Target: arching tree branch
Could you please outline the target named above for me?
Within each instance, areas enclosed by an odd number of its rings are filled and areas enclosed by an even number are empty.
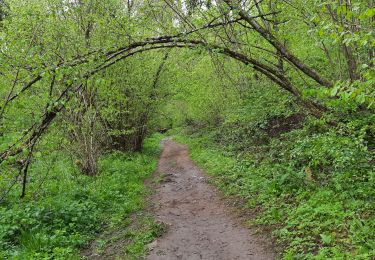
[[[283,58],[287,60],[299,69],[306,75],[314,80],[321,85],[325,87],[332,87],[333,83],[326,79],[322,76],[318,74],[315,70],[303,62],[289,51],[270,31],[262,27],[257,21],[254,17],[252,17],[236,3],[232,0],[222,0],[232,9],[238,11],[239,16],[244,20],[257,32],[266,40],[273,46],[274,46],[277,51],[279,51]]]

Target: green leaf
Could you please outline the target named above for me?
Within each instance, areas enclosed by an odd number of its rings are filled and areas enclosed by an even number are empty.
[[[330,244],[332,241],[332,237],[329,235],[324,234],[320,234],[320,235],[322,242],[326,244]]]

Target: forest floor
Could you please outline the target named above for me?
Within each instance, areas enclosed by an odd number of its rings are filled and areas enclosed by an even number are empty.
[[[255,231],[243,226],[243,218],[238,210],[228,204],[228,200],[224,199],[214,187],[208,183],[208,179],[189,157],[187,146],[176,143],[169,139],[162,140],[163,149],[154,181],[155,187],[150,199],[156,219],[167,226],[166,233],[149,245],[150,252],[147,258],[151,260],[164,259],[172,260],[177,259],[213,259],[217,260],[238,259],[255,259],[274,259],[275,255],[271,241],[264,235],[254,235]]]

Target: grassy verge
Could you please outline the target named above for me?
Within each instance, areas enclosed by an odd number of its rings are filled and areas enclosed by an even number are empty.
[[[44,166],[36,164],[31,177],[27,198],[23,201],[10,197],[7,202],[0,207],[0,259],[8,258],[15,259],[80,259],[80,249],[104,230],[108,232],[138,225],[137,229],[129,229],[126,234],[126,245],[120,250],[129,258],[142,256],[145,252],[145,245],[153,240],[159,234],[160,229],[149,216],[136,218],[132,216],[143,209],[145,203],[144,199],[147,193],[143,182],[155,170],[159,151],[160,136],[154,136],[146,141],[144,152],[136,154],[127,154],[118,152],[106,155],[100,160],[100,174],[96,177],[88,177],[76,172],[69,159],[61,157],[54,163],[47,176],[43,174]],[[108,241],[103,240],[96,243],[103,248]]]
[[[374,193],[372,179],[374,175],[370,168],[360,178],[352,177],[356,173],[346,166],[342,172],[336,167],[333,174],[325,177],[326,182],[310,179],[307,170],[297,171],[295,166],[288,160],[281,160],[282,155],[278,155],[278,160],[272,160],[263,154],[263,160],[255,160],[250,157],[237,155],[232,152],[227,152],[225,148],[217,145],[207,136],[196,137],[176,136],[175,140],[189,145],[191,157],[195,161],[212,176],[215,184],[227,194],[239,196],[245,199],[247,203],[244,207],[256,208],[259,213],[257,220],[251,220],[255,224],[273,226],[273,234],[284,248],[283,259],[375,259],[375,238]],[[336,148],[332,145],[328,148],[332,150]],[[329,153],[323,153],[326,157]]]

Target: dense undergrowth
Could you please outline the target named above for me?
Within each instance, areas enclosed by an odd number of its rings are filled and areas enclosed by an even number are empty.
[[[0,258],[31,259],[79,258],[79,250],[107,226],[109,234],[116,227],[132,226],[130,215],[142,208],[145,191],[142,182],[155,168],[156,139],[148,140],[142,153],[144,139],[154,132],[186,127],[195,134],[193,139],[185,139],[191,146],[194,159],[216,176],[217,183],[230,194],[236,194],[246,199],[249,207],[262,209],[257,223],[275,226],[274,234],[285,247],[285,259],[375,259],[374,183],[375,113],[375,4],[369,0],[289,0],[219,0],[151,0],[0,0]],[[124,231],[118,238],[130,246],[123,252],[134,256],[143,254],[145,244],[161,230],[147,217],[141,216],[139,231]],[[111,235],[97,238],[95,250],[102,251],[116,238]]]
[[[160,136],[156,135],[146,140],[144,152],[140,153],[133,153],[111,152],[100,159],[100,174],[96,177],[92,177],[81,174],[72,165],[71,161],[60,154],[58,159],[46,177],[42,161],[33,167],[29,194],[24,200],[13,203],[11,196],[0,208],[0,259],[80,259],[80,248],[84,247],[102,231],[121,226],[124,230],[136,220],[131,218],[131,214],[143,209],[146,192],[144,184],[144,180],[155,170],[159,147]],[[123,247],[124,256],[133,257],[143,255],[145,251],[145,244],[149,243],[158,234],[158,227],[153,223],[153,219],[149,218],[143,229],[127,234],[127,243]],[[42,180],[43,185],[32,185]]]
[[[245,206],[260,212],[255,220],[250,224],[271,225],[275,236],[284,249],[282,254],[284,259],[373,259],[375,255],[375,190],[374,186],[375,176],[375,167],[370,161],[370,154],[360,137],[340,135],[332,131],[312,132],[310,121],[304,128],[285,133],[277,138],[270,138],[269,143],[257,144],[251,136],[238,140],[238,146],[234,143],[218,142],[218,135],[226,139],[231,131],[234,136],[237,131],[219,129],[177,136],[176,140],[189,144],[191,157],[210,174],[214,177],[213,180],[226,194],[239,196],[247,201]],[[243,150],[243,142],[252,143],[254,144]]]

